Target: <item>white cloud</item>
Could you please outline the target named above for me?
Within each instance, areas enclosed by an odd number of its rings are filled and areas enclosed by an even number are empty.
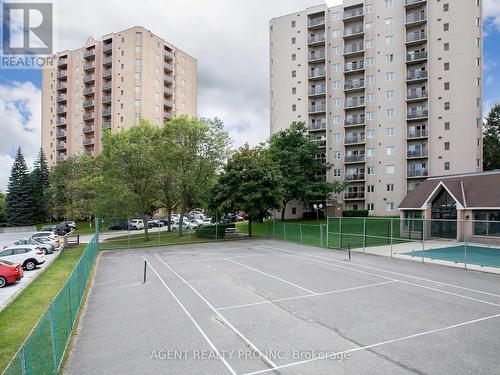
[[[500,28],[500,0],[483,0],[483,15],[484,19],[492,20],[490,21],[498,28]]]

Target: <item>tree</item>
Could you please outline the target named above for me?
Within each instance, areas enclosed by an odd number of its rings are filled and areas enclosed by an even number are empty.
[[[0,223],[4,223],[5,221],[5,200],[6,198],[4,193],[0,192]]]
[[[212,198],[211,205],[213,210],[221,212],[232,212],[240,210],[245,212],[249,217],[249,235],[252,236],[252,223],[255,219],[265,217],[273,209],[279,209],[283,201],[284,192],[281,173],[278,165],[270,156],[267,150],[262,146],[251,148],[246,144],[230,157],[211,193]]]
[[[33,196],[33,205],[34,215],[37,222],[44,222],[48,218],[47,207],[47,190],[49,186],[49,171],[43,149],[40,149],[39,153],[35,162],[30,176],[31,180]]]
[[[7,190],[5,213],[7,223],[12,226],[34,225],[36,222],[33,210],[33,198],[31,186],[31,182],[28,170],[21,148],[18,148],[9,180]]]
[[[106,212],[119,212],[125,215],[137,215],[144,220],[145,240],[149,240],[148,225],[148,218],[159,208],[158,204],[160,189],[157,176],[159,167],[158,158],[155,153],[157,149],[156,145],[160,134],[160,129],[142,119],[139,124],[113,134],[108,132],[104,135],[103,144],[103,150],[100,156],[101,174],[101,182],[97,202],[98,211],[103,212],[103,208],[107,208]]]
[[[496,103],[490,111],[486,120],[483,133],[483,168],[485,171],[497,169],[500,169],[500,103]]]
[[[300,122],[293,122],[289,128],[279,131],[271,136],[269,142],[269,153],[280,169],[283,180],[284,192],[282,204],[281,219],[284,220],[286,205],[293,200],[299,200],[305,205],[317,201],[326,201],[332,204],[336,202],[336,195],[345,189],[345,184],[338,182],[326,182],[326,173],[332,166],[320,161],[316,157],[320,152],[317,142],[309,136],[308,131],[304,123]]]
[[[229,137],[223,129],[223,124],[219,119],[211,120],[192,118],[185,116],[180,116],[166,123],[163,136],[165,144],[172,152],[171,157],[176,166],[177,183],[175,185],[179,195],[180,221],[182,223],[184,213],[195,207],[200,205],[207,200],[209,190],[216,182],[216,174],[229,154]],[[179,226],[179,236],[182,236],[182,226]]]

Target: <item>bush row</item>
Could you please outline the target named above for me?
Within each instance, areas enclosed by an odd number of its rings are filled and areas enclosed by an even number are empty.
[[[196,228],[196,233],[197,237],[201,238],[220,239],[224,239],[225,235],[226,229],[230,228],[235,229],[235,223],[229,223],[227,224],[220,224],[200,227]]]
[[[369,211],[367,210],[344,210],[342,214],[344,218],[345,217],[368,217],[369,213]]]

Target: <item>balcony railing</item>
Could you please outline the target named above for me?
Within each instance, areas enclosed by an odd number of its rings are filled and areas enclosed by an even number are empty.
[[[102,97],[102,102],[103,104],[110,103],[112,100],[112,96],[110,95],[106,95]]]
[[[411,5],[421,3],[423,3],[427,0],[405,0],[405,5]]]
[[[427,59],[428,54],[427,53],[426,51],[421,51],[417,52],[407,53],[407,62],[417,61],[420,60]]]
[[[106,108],[102,110],[102,115],[105,116],[111,116],[112,111],[111,108]]]
[[[308,40],[308,44],[320,43],[325,41],[325,35],[321,34],[322,35],[314,35],[309,37]]]
[[[111,121],[106,121],[102,123],[102,128],[105,129],[111,129],[112,123],[111,125]]]
[[[112,69],[105,69],[107,70],[103,70],[102,75],[103,78],[110,77],[112,74]]]
[[[83,140],[83,145],[87,146],[88,145],[93,145],[94,143],[94,139],[92,138],[88,138]]]
[[[174,95],[173,94],[173,90],[171,88],[165,87],[164,90],[164,94],[168,96]]]
[[[64,155],[58,155],[56,158],[56,159],[58,162],[65,161],[66,159],[66,155],[62,154]]]
[[[364,69],[364,62],[362,61],[358,62],[353,62],[345,64],[344,71],[347,72],[355,71]]]
[[[95,49],[90,49],[92,50],[88,50],[84,52],[84,58],[87,58],[85,59],[95,56]]]
[[[56,146],[56,150],[61,150],[66,149],[66,143],[64,142],[60,142],[62,143],[57,143]]]
[[[57,78],[66,78],[67,76],[67,71],[65,70],[60,70],[62,71],[58,71],[57,76]]]
[[[344,54],[347,54],[359,52],[364,50],[364,44],[363,42],[359,42],[359,43],[350,44],[345,46],[344,50]]]
[[[345,36],[349,36],[362,33],[364,30],[362,25],[360,26],[356,26],[345,28],[344,31],[343,35]]]
[[[66,107],[62,106],[61,107],[57,107],[57,114],[59,114],[66,113],[67,109]]]
[[[346,117],[345,122],[344,121],[345,126],[361,125],[365,123],[365,116],[355,116],[351,117]]]
[[[420,138],[427,137],[428,135],[428,133],[426,129],[414,129],[416,130],[409,129],[407,133],[407,138]]]
[[[67,101],[65,100],[67,100],[67,96],[65,95],[58,95],[57,98],[57,102]]]
[[[427,170],[423,169],[409,169],[407,172],[407,177],[424,177],[428,176],[428,174]]]
[[[355,80],[347,81],[344,86],[345,90],[353,89],[362,88],[365,86],[365,82],[364,79],[358,79],[360,80]]]
[[[363,136],[347,136],[344,141],[345,144],[352,144],[361,143],[365,141],[365,137]]]
[[[56,132],[56,137],[58,138],[62,138],[66,137],[66,132],[64,131],[60,131],[62,130]]]
[[[108,57],[104,57],[103,60],[103,65],[107,65],[112,63],[113,56],[112,58],[112,56],[106,56]]]
[[[92,62],[90,63],[88,63],[84,64],[84,70],[91,70],[95,68],[95,64]]]
[[[322,68],[316,68],[318,69],[314,69],[309,72],[309,78],[313,78],[322,77],[326,75],[326,69]]]
[[[113,44],[111,43],[109,44],[105,44],[103,47],[103,52],[107,52],[112,50],[113,46]]]
[[[347,192],[345,193],[344,194],[344,199],[364,199],[365,197],[365,193],[363,192]]]
[[[92,74],[90,75],[85,75],[83,78],[83,82],[90,82],[95,80],[95,76]]]
[[[62,126],[67,124],[67,122],[66,118],[61,118],[62,119],[58,119],[56,122],[57,127],[58,126]]]
[[[346,174],[346,175],[345,179],[348,181],[361,181],[365,179],[365,174],[363,173],[357,173],[355,174]]]
[[[167,51],[165,51],[164,54],[165,60],[169,61],[173,59],[174,57],[174,56],[173,52]]]
[[[168,84],[174,83],[173,82],[173,78],[169,76],[165,76],[164,78],[164,82]]]
[[[170,120],[171,118],[172,120],[172,116],[173,116],[171,112],[164,112],[164,119]]]
[[[110,82],[106,82],[108,83],[104,83],[102,84],[102,88],[104,91],[108,91],[112,89],[112,83]]]
[[[323,25],[325,24],[325,17],[315,17],[317,18],[312,18],[308,20],[308,27],[313,27]]]
[[[83,114],[83,120],[85,121],[90,120],[94,118],[94,113],[92,112],[88,112]]]
[[[164,105],[165,107],[172,108],[173,106],[172,101],[170,100],[164,100]]]
[[[94,131],[94,130],[93,126],[87,126],[83,127],[83,132],[85,133],[89,133]]]
[[[411,119],[415,118],[426,117],[428,116],[428,110],[426,109],[409,109],[407,113],[407,118]]]
[[[412,158],[426,157],[428,156],[428,152],[426,149],[420,150],[407,150],[407,157]]]
[[[322,103],[324,104],[318,104],[309,106],[309,112],[311,113],[318,112],[322,112],[326,111],[326,103]]]
[[[411,80],[426,79],[428,76],[428,72],[425,70],[414,70],[412,71],[408,71],[407,76],[407,80]]]
[[[89,95],[94,93],[95,92],[94,87],[87,87],[83,89],[83,94],[85,95]]]
[[[309,91],[309,95],[322,95],[326,94],[326,86],[315,86],[314,88],[310,88]]]
[[[425,12],[420,12],[416,13],[408,14],[406,17],[406,23],[410,23],[424,21],[426,20],[426,16]]]
[[[325,51],[323,50],[318,50],[320,51],[315,51],[310,53],[309,56],[309,61],[324,59],[325,57]]]
[[[57,66],[58,64],[58,67],[67,65],[67,58],[60,58],[58,61]]]
[[[60,83],[58,84],[57,85],[57,90],[65,90],[67,88],[67,84],[65,83]]]
[[[427,98],[428,96],[428,94],[426,90],[409,90],[407,94],[407,99],[420,99]]]
[[[423,40],[427,39],[426,38],[426,33],[422,31],[423,32],[415,32],[407,34],[406,39],[407,42],[415,42]]]
[[[308,129],[311,131],[321,130],[325,130],[327,126],[326,120],[325,122],[320,122],[310,123]]]
[[[83,107],[85,108],[89,108],[94,106],[94,101],[92,100],[85,100],[83,103]]]
[[[172,72],[173,70],[173,65],[169,63],[165,63],[164,65],[164,69],[167,71]]]
[[[354,155],[346,155],[345,157],[345,161],[346,163],[357,162],[364,162],[365,160],[365,155],[363,154],[358,154]]]
[[[350,10],[344,11],[343,18],[344,20],[360,16],[364,15],[363,14],[363,8],[361,7],[359,8],[352,9]]]
[[[346,100],[344,107],[347,108],[357,107],[365,105],[365,101],[364,97],[360,97],[358,98],[350,98]]]

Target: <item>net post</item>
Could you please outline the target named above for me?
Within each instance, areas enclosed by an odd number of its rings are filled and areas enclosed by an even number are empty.
[[[464,220],[464,267],[466,271],[467,269],[467,221]]]
[[[283,222],[283,237],[285,241],[287,240],[286,237],[286,224],[287,223]]]
[[[351,245],[349,241],[347,248],[348,248],[348,258],[350,262],[351,260]]]
[[[365,252],[366,242],[366,218],[363,218],[363,253]]]
[[[273,214],[273,220],[272,225],[273,223],[272,227],[273,235],[273,240],[275,240],[275,219]]]
[[[147,279],[147,262],[145,259],[144,261],[143,278],[143,284],[145,284]]]
[[[393,225],[394,219],[390,219],[390,252],[391,260],[393,257]]]
[[[302,228],[302,224],[299,224],[300,239],[301,243],[302,245],[303,243],[303,235]]]

